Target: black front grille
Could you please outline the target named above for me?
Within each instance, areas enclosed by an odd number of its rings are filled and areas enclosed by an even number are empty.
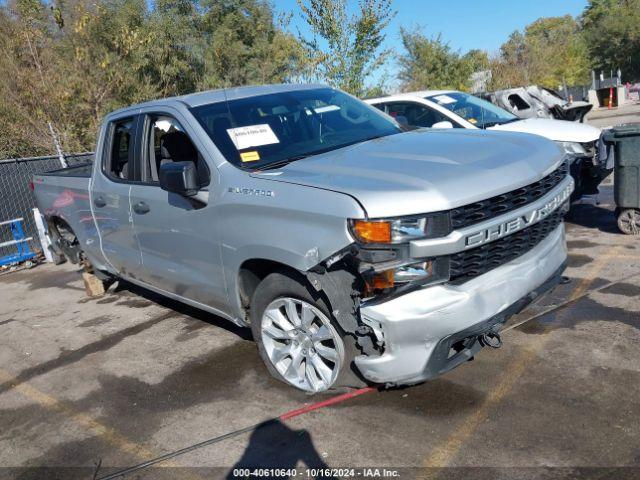
[[[460,284],[472,278],[479,276],[505,264],[512,260],[525,254],[537,245],[561,223],[569,205],[565,204],[543,220],[525,229],[508,236],[484,245],[462,252],[457,253],[450,256],[450,283]]]
[[[450,211],[452,229],[458,229],[473,225],[490,219],[530,203],[545,195],[560,183],[568,174],[568,162],[565,161],[559,168],[539,181],[518,189],[491,198],[454,209]]]

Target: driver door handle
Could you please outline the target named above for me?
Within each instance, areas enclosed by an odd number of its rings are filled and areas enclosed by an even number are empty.
[[[150,209],[149,205],[144,202],[141,201],[134,205],[133,208],[134,212],[138,214],[144,214],[149,213]]]

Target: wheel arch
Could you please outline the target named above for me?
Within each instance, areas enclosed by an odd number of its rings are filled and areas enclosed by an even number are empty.
[[[263,258],[252,258],[244,261],[239,267],[236,278],[236,285],[235,300],[239,305],[243,315],[243,320],[248,324],[248,313],[252,297],[256,289],[262,280],[272,273],[279,272],[286,272],[297,277],[304,279],[304,273],[284,263],[275,260]]]

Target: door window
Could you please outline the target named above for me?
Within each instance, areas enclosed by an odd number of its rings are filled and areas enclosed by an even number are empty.
[[[162,114],[148,116],[148,131],[146,154],[144,182],[158,184],[160,167],[171,162],[194,161],[201,188],[209,184],[209,170],[205,162],[185,130],[175,118]]]
[[[113,122],[110,128],[110,147],[105,159],[104,171],[110,178],[118,180],[133,180],[133,154],[134,133],[135,123],[133,117]]]
[[[386,104],[387,108],[387,113],[401,123],[406,119],[406,124],[413,126],[431,128],[435,123],[446,121],[453,123],[454,127],[458,127],[458,125],[445,115],[437,111],[420,104],[412,102],[395,102]]]

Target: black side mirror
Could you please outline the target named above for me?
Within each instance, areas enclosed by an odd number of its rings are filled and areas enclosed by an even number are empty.
[[[160,166],[159,177],[160,186],[163,190],[179,194],[186,197],[190,197],[196,195],[199,189],[198,184],[198,178],[195,163],[191,161],[183,161],[179,162],[172,162],[166,163]]]

